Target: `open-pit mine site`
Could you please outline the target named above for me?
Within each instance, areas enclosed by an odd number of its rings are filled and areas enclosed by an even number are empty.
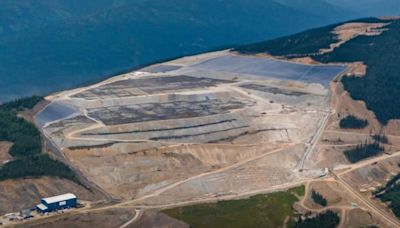
[[[367,110],[363,102],[353,100],[344,89],[340,79],[352,75],[363,77],[367,68],[362,62],[344,63],[321,63],[308,57],[290,58],[272,56],[267,54],[246,54],[230,50],[226,50],[185,57],[149,66],[138,70],[113,77],[93,85],[53,94],[46,98],[46,104],[34,117],[34,121],[44,136],[46,146],[56,158],[72,167],[90,188],[101,192],[106,199],[60,217],[55,216],[26,224],[49,228],[53,225],[78,226],[84,227],[87,220],[92,224],[101,224],[105,218],[114,218],[106,224],[122,227],[189,227],[188,221],[170,215],[178,215],[187,206],[230,200],[238,200],[262,194],[288,190],[298,201],[292,207],[298,214],[321,213],[330,209],[340,215],[340,227],[400,227],[400,223],[386,204],[373,196],[391,177],[400,171],[400,158],[396,152],[400,144],[397,122],[391,122],[385,130],[385,137],[376,135],[382,128],[371,111]],[[359,35],[377,36],[387,31],[384,27],[390,23],[349,23],[336,27],[334,31],[340,38],[328,49],[321,49],[319,54],[325,54],[333,51]],[[368,127],[358,129],[342,128],[339,123],[346,115],[362,115],[369,123]],[[367,159],[351,157],[351,148],[363,149],[363,145],[374,146],[385,152]],[[316,192],[323,195],[325,202],[318,204],[315,198]],[[285,227],[291,218],[283,218]],[[377,146],[378,139],[382,142],[382,148]],[[301,186],[304,190],[289,190]],[[181,207],[176,211],[162,212]]]
[[[35,117],[46,136],[63,154],[70,163],[90,180],[116,199],[129,200],[138,205],[154,206],[167,205],[222,196],[232,196],[281,187],[324,175],[324,167],[313,169],[304,166],[304,162],[312,153],[312,149],[326,124],[329,116],[329,82],[346,72],[346,65],[308,65],[273,59],[239,55],[225,51],[184,58],[145,68],[138,71],[121,75],[91,86],[55,94],[48,99],[52,102]]]

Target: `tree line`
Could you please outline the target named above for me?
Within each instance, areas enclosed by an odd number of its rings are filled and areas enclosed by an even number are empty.
[[[13,158],[10,162],[0,165],[0,180],[23,178],[30,177],[51,176],[65,178],[80,183],[76,175],[71,168],[63,163],[53,159],[48,154],[42,153],[41,137],[40,133],[36,127],[31,123],[22,118],[18,117],[18,111],[32,108],[43,99],[42,98],[35,96],[29,98],[19,99],[0,105],[0,141],[8,141],[13,143],[13,144],[9,152]]]

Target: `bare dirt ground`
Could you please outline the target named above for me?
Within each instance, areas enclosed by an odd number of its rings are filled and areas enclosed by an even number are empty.
[[[336,130],[341,131],[341,130],[338,124],[341,118],[345,117],[348,115],[355,115],[360,118],[368,120],[369,125],[366,128],[358,130],[346,129],[346,131],[356,132],[363,133],[372,133],[370,132],[378,133],[382,128],[382,126],[376,118],[373,112],[368,110],[364,102],[362,101],[357,101],[352,99],[347,91],[345,91],[342,84],[338,82],[332,90],[334,95],[332,99],[331,106],[335,108],[336,115],[332,116],[329,124],[327,130]]]
[[[363,35],[366,36],[377,36],[381,34],[382,32],[387,31],[382,27],[384,27],[388,24],[386,23],[348,23],[337,27],[334,29],[333,34],[337,35],[339,40],[338,42],[330,45],[330,48],[326,49],[321,49],[320,52],[322,53],[326,53],[331,52],[336,48],[340,46],[350,40],[355,38],[355,37]]]
[[[400,154],[396,153],[394,157],[374,163],[372,165],[364,167],[358,169],[345,172],[342,174],[344,179],[349,183],[351,183],[352,187],[359,190],[361,192],[366,193],[370,193],[374,191],[384,183],[386,183],[389,179],[400,171],[398,164],[400,164]]]
[[[43,177],[42,178],[13,180],[0,181],[0,214],[18,211],[27,208],[31,208],[40,202],[40,198],[63,194],[69,192],[74,192],[81,200],[94,201],[101,200],[100,196],[94,194],[83,187],[73,182],[67,180],[55,178]]]
[[[12,159],[12,157],[9,153],[9,149],[10,149],[12,145],[13,144],[8,142],[2,141],[0,141],[0,164],[2,164]]]
[[[361,77],[366,75],[367,71],[367,66],[362,62],[352,62],[354,63],[349,63],[349,67],[350,69],[348,73],[348,75]]]
[[[307,193],[304,202],[303,200],[303,205],[307,208],[314,210],[320,210],[324,207],[318,204],[317,204],[312,200],[311,195],[311,191],[313,190],[319,193],[326,199],[328,203],[327,207],[338,207],[336,208],[345,207],[350,207],[351,201],[347,196],[343,188],[339,183],[332,181],[316,181],[309,184]]]
[[[303,64],[321,64],[320,62],[316,61],[310,57],[303,57],[299,58],[294,58],[290,60],[292,61]]]
[[[85,213],[69,216],[71,215],[63,215],[39,221],[21,225],[15,227],[35,227],[39,228],[56,227],[65,227],[88,228],[95,227],[99,228],[114,227],[118,227],[122,226],[132,218],[135,217],[136,213],[134,209],[125,208],[127,209],[114,209],[92,212]],[[128,227],[133,227],[132,225]],[[150,225],[146,227],[151,227]]]
[[[379,227],[383,227],[385,226],[378,221],[370,212],[358,208],[352,210],[346,211],[346,213],[344,217],[343,227],[349,227],[354,228],[363,227],[374,226]]]

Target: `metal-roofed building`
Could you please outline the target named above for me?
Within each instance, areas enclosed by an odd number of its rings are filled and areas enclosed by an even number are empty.
[[[36,209],[41,213],[46,213],[48,212],[60,210],[68,208],[76,207],[77,205],[77,196],[71,193],[67,193],[67,194],[56,196],[46,198],[42,198],[40,204],[36,205]]]

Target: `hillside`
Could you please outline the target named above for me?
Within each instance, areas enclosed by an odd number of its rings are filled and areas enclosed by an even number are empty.
[[[33,0],[15,1],[7,0],[0,2],[0,81],[0,102],[18,96],[28,96],[32,94],[44,94],[78,85],[84,82],[92,82],[117,73],[157,60],[202,52],[219,47],[251,42],[267,38],[271,38],[344,19],[354,15],[311,13],[300,8],[281,4],[273,0],[260,0],[252,1],[240,0],[204,1],[196,0],[190,1],[176,0],[172,1],[150,0],[123,1],[111,0],[77,2],[72,0],[66,1]]]
[[[380,122],[386,125],[390,119],[400,119],[400,102],[397,98],[400,94],[400,84],[398,83],[400,55],[400,43],[398,38],[400,35],[400,20],[381,20],[373,18],[358,20],[352,22],[360,22],[391,23],[384,27],[385,31],[380,35],[376,36],[359,36],[346,42],[332,51],[327,53],[319,53],[320,49],[328,48],[330,44],[338,41],[338,37],[330,32],[340,24],[311,30],[294,35],[270,41],[262,42],[251,45],[244,46],[237,49],[238,51],[248,53],[268,52],[274,55],[283,55],[288,57],[301,56],[310,56],[314,59],[325,63],[334,62],[351,62],[362,61],[368,68],[365,77],[344,77],[342,81],[346,90],[350,92],[353,99],[365,101],[368,108],[373,111]]]

